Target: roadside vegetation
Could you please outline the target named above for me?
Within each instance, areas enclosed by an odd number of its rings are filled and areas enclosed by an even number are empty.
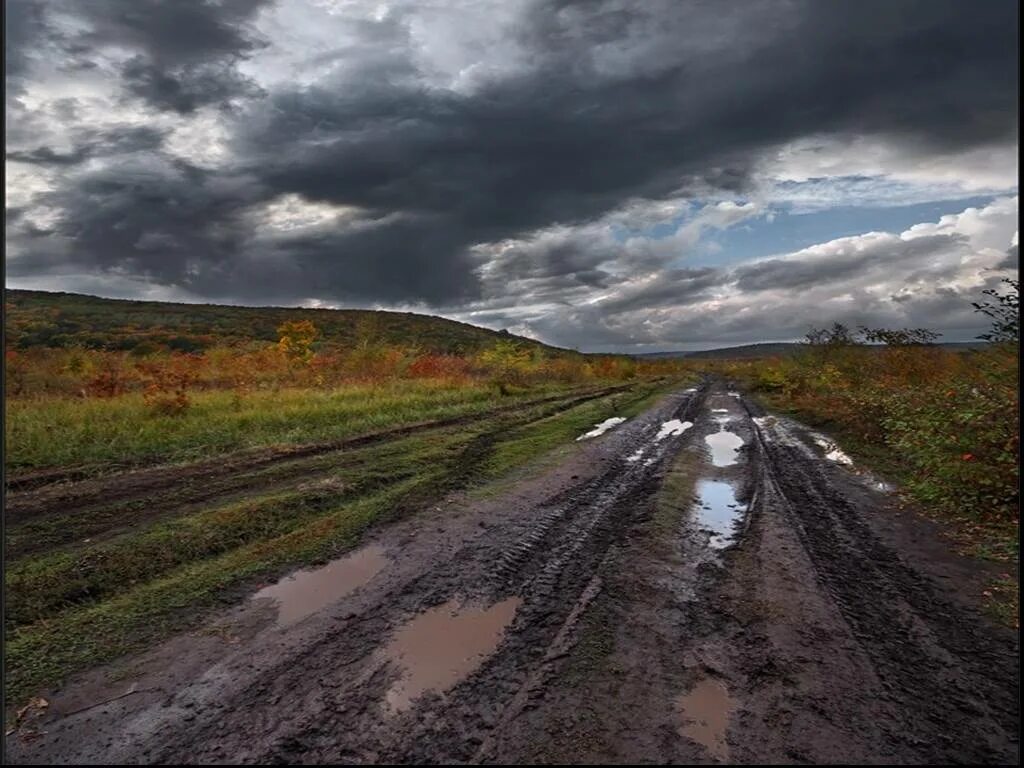
[[[395,342],[372,312],[346,318],[351,328],[314,322],[303,312],[282,315],[271,340],[234,337],[243,327],[229,308],[212,308],[226,330],[199,350],[183,351],[168,344],[120,348],[119,334],[138,334],[138,325],[108,311],[101,299],[42,297],[29,308],[77,306],[77,312],[101,312],[103,345],[24,343],[30,324],[9,335],[6,353],[6,464],[9,488],[21,491],[8,499],[5,572],[6,704],[12,705],[75,672],[124,655],[202,620],[207,611],[297,567],[323,562],[355,546],[370,527],[427,509],[451,492],[482,485],[530,464],[609,416],[636,414],[667,390],[694,377],[680,361],[637,362],[625,356],[587,356],[488,331],[485,342],[459,352],[438,350],[435,333]],[[149,318],[160,319],[160,305],[146,305]]]
[[[975,309],[991,317],[993,330],[981,337],[990,343],[980,349],[953,352],[933,344],[938,335],[924,329],[852,329],[839,324],[809,333],[802,351],[789,356],[718,364],[718,370],[743,382],[770,406],[831,431],[849,451],[871,467],[898,481],[907,494],[925,511],[953,524],[954,535],[975,554],[1005,562],[1015,571],[1019,556],[1019,356],[1018,283],[1008,280],[1003,291],[988,291],[986,299],[975,304]],[[1008,577],[988,591],[995,612],[1017,624],[1019,614],[1016,578]]]

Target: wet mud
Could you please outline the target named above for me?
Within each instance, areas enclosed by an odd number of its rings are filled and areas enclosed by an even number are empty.
[[[765,414],[727,383],[709,381],[667,397],[649,411],[574,445],[570,455],[491,496],[455,493],[433,510],[381,529],[362,551],[265,588],[216,618],[217,632],[183,634],[117,666],[84,674],[48,695],[50,709],[36,721],[36,737],[8,739],[8,759],[22,763],[530,763],[534,762],[815,763],[1016,763],[1019,727],[1017,636],[986,621],[969,598],[985,569],[948,552],[932,529],[900,514],[877,480],[827,456],[815,432]]]

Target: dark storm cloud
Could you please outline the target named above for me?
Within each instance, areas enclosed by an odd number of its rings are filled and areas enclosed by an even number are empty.
[[[171,69],[140,57],[135,57],[124,65],[121,72],[127,90],[158,109],[175,111],[184,114],[188,114],[207,104],[228,105],[232,99],[253,97],[262,94],[261,89],[250,79],[239,74],[230,63],[220,62],[189,65]]]
[[[100,132],[86,131],[77,137],[78,141],[74,148],[66,152],[59,152],[50,147],[43,146],[28,150],[7,151],[6,159],[46,166],[72,166],[94,157],[154,151],[159,149],[165,137],[165,132],[148,126],[124,126]]]
[[[355,83],[337,82],[276,93],[247,119],[241,146],[269,191],[300,193],[310,199],[383,211],[429,212],[450,246],[435,259],[458,258],[463,248],[556,223],[580,222],[603,213],[629,197],[660,197],[695,177],[741,188],[750,163],[765,145],[807,133],[832,130],[870,130],[966,147],[1012,133],[1017,121],[1012,69],[1014,5],[1000,2],[970,9],[957,3],[926,3],[844,5],[749,3],[722,19],[720,4],[647,3],[640,5],[589,3],[562,8],[540,4],[529,13],[520,35],[532,54],[530,67],[465,95],[428,89],[414,82],[382,76]],[[719,48],[688,54],[688,43],[701,47],[693,32],[708,27],[728,36]],[[629,61],[608,63],[599,46],[623,38],[633,47]],[[383,253],[398,274],[414,272],[422,262],[412,250],[407,255]],[[556,271],[567,247],[551,253],[546,269]],[[403,48],[394,45],[394,69],[404,71]],[[377,33],[404,34],[391,19]],[[325,250],[324,263],[347,256]],[[938,45],[959,55],[935,57]]]
[[[1012,245],[1007,251],[1005,259],[997,265],[997,269],[1019,269],[1019,245]]]
[[[22,78],[33,56],[40,56],[43,45],[50,46],[61,59],[57,64],[66,71],[95,69],[97,52],[107,46],[136,52],[120,69],[126,90],[156,108],[188,113],[205,104],[228,104],[232,99],[254,95],[258,90],[253,82],[236,71],[236,64],[265,45],[250,23],[271,0],[17,0],[6,4],[8,25],[6,58],[9,77]]]
[[[42,9],[38,3],[30,0],[10,0],[4,4],[5,44],[4,48],[5,76],[8,91],[20,89],[22,82],[29,68],[34,44],[44,36],[45,32]]]
[[[150,59],[170,66],[242,56],[258,49],[263,43],[249,25],[254,17],[269,4],[269,0],[90,0],[85,2],[74,0],[63,3],[62,10],[75,14],[89,24],[89,29],[75,38],[79,45],[120,45],[141,50]]]
[[[312,295],[327,299],[455,303],[481,295],[480,260],[469,251],[474,244],[527,235],[540,227],[586,222],[634,198],[660,198],[700,184],[741,192],[762,152],[780,142],[818,133],[879,134],[908,145],[963,149],[1012,138],[1017,128],[1015,2],[736,2],[653,2],[534,3],[509,33],[525,54],[505,71],[465,91],[435,87],[414,61],[406,11],[358,23],[360,44],[326,54],[335,67],[309,86],[276,86],[262,98],[249,99],[232,123],[231,159],[216,173],[183,170],[156,155],[149,165],[112,163],[101,171],[67,179],[45,200],[65,212],[54,231],[68,247],[62,256],[80,265],[125,270],[182,285],[200,295],[287,300]],[[257,93],[235,65],[260,49],[250,25],[263,4],[252,2],[195,3],[97,0],[63,7],[88,22],[89,31],[74,36],[75,45],[123,45],[137,54],[121,67],[125,87],[154,108],[183,113]],[[362,210],[372,227],[247,239],[245,207],[288,195]],[[509,262],[509,278],[567,280],[576,284],[603,285],[602,254],[587,253],[585,244],[566,243]],[[663,290],[700,290],[699,277],[668,276]],[[769,266],[740,279],[770,286]],[[34,162],[54,163],[62,154],[37,148]],[[18,268],[30,270],[31,252]]]

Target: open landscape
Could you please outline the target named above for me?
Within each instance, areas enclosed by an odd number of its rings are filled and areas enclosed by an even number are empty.
[[[278,341],[245,338],[237,329],[261,316],[257,310],[216,307],[220,331],[199,327],[205,348],[184,353],[171,347],[179,307],[10,291],[7,296],[6,698],[10,758],[33,762],[479,762],[652,760],[1002,762],[1016,754],[1017,502],[1016,346],[1006,341],[958,352],[916,343],[873,348],[832,329],[780,357],[698,360],[587,356],[421,316],[406,336],[385,337],[377,330],[403,320],[387,313],[315,315],[329,334],[299,311],[274,310]],[[51,334],[90,315],[91,343]]]
[[[1020,760],[1019,2],[1006,0],[180,0],[4,0],[5,172],[3,627],[4,763],[31,765],[497,764],[1018,765]]]

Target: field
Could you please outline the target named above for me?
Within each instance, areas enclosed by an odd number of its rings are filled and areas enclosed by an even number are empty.
[[[19,492],[7,501],[6,621],[9,703],[68,673],[123,654],[201,619],[206,609],[297,566],[325,560],[355,545],[368,527],[415,513],[451,492],[495,480],[567,442],[607,416],[636,413],[687,375],[676,363],[636,364],[626,358],[587,358],[472,328],[491,342],[474,354],[441,353],[432,342],[458,325],[443,321],[425,337],[405,335],[405,347],[387,341],[388,312],[366,326],[364,317],[344,317],[347,331],[328,336],[300,313],[282,321],[272,342],[235,338],[248,310],[233,318],[204,350],[185,353],[169,347],[123,350],[122,338],[155,337],[153,327],[141,332],[138,314],[92,326],[107,337],[104,347],[46,346],[12,333],[7,353],[6,462],[8,488]],[[42,309],[35,294],[16,295],[33,312],[56,318],[55,325],[66,328],[63,316],[93,318],[129,303],[52,296]]]
[[[274,332],[245,335],[266,310],[175,307],[43,294],[17,294],[6,352],[5,705],[21,758],[130,761],[232,754],[265,763],[298,757],[331,763],[341,744],[352,756],[394,755],[397,762],[469,762],[481,755],[512,763],[600,757],[623,709],[639,714],[626,731],[677,719],[677,692],[692,687],[694,670],[678,661],[714,649],[715,679],[729,679],[729,694],[756,712],[818,711],[789,696],[788,670],[808,664],[829,674],[809,676],[826,711],[839,711],[871,679],[899,681],[898,705],[869,713],[912,735],[899,761],[982,760],[1007,753],[1006,723],[1013,721],[1006,625],[1017,625],[1017,346],[1005,341],[959,351],[928,344],[925,332],[891,332],[886,345],[836,325],[783,355],[740,359],[667,359],[585,355],[445,321],[381,313],[273,311]],[[416,701],[411,714],[391,715],[380,705],[404,678],[379,662],[397,636],[425,621],[449,621],[444,648],[429,640],[410,645],[409,654],[450,652],[457,667],[480,637],[458,622],[483,620],[503,605],[516,614],[482,668]],[[300,569],[325,564],[346,591],[291,625],[254,594]],[[900,554],[935,535],[910,519],[891,522],[899,507],[927,513],[987,563],[968,565],[942,545],[917,556],[921,572],[962,575],[950,593],[907,569]],[[808,730],[811,754],[828,755],[840,743],[864,757],[876,756],[878,734],[832,732],[822,723]],[[988,702],[957,733],[995,727],[991,746],[959,737],[951,751],[931,748],[970,700]],[[721,748],[717,740],[696,736],[670,747],[670,762],[687,763]],[[344,586],[365,553],[377,553],[382,570],[355,588]],[[816,428],[827,430],[855,459],[849,469],[831,459]],[[778,730],[757,720],[737,743],[766,744]],[[985,604],[1003,626],[977,634],[977,605]],[[793,636],[791,627],[818,626],[831,641]],[[772,636],[771,656],[750,681],[750,665]],[[867,469],[899,485],[894,494],[873,487]],[[948,689],[928,672],[940,661],[955,680]],[[473,712],[507,712],[494,731]],[[107,741],[127,723],[141,727],[137,737]],[[574,737],[535,738],[558,722]],[[731,458],[708,448],[723,438],[735,445]],[[909,643],[897,614],[921,629]],[[613,425],[607,434],[580,441],[597,424]]]

